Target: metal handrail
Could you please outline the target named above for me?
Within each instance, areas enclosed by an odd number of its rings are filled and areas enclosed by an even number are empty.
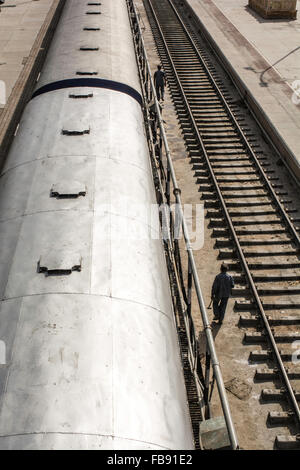
[[[193,281],[196,293],[197,300],[207,342],[207,349],[210,356],[213,372],[218,388],[219,395],[223,412],[232,449],[234,450],[238,449],[238,442],[230,410],[219,362],[215,348],[212,330],[208,318],[198,275],[188,228],[183,211],[181,197],[181,191],[178,185],[164,126],[153,80],[141,29],[137,12],[133,0],[127,0],[129,10],[133,13],[135,20],[139,56],[142,63],[143,73],[145,80],[147,97],[154,100],[156,115],[160,132],[160,137],[164,147],[167,164],[166,199],[170,203],[170,182],[172,182],[173,188],[173,192],[177,206],[179,216],[184,237],[185,246],[188,256],[188,262],[189,280]],[[188,339],[190,354],[195,354],[191,341],[190,334],[190,330],[187,328]],[[198,357],[194,359],[194,369],[194,375]],[[189,285],[189,297],[191,300],[191,285]],[[197,341],[194,336],[193,343]],[[191,317],[188,321],[192,321]],[[198,356],[198,351],[195,352]]]

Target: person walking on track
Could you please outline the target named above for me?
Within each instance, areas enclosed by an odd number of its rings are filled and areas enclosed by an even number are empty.
[[[219,324],[223,323],[224,318],[229,297],[231,296],[232,288],[234,288],[234,281],[232,277],[227,272],[228,268],[225,264],[221,264],[221,271],[215,278],[212,288],[211,296],[213,303],[214,320],[218,320]]]
[[[159,66],[158,64],[156,72],[154,74],[154,82],[156,90],[157,98],[160,102],[161,98],[163,102],[164,100],[164,90],[166,85],[166,81],[165,72],[164,72],[160,69],[162,68],[160,64]]]

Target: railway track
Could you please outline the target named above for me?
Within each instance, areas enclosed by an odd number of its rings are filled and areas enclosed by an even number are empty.
[[[242,104],[233,98],[224,81],[212,63],[207,49],[189,23],[179,14],[182,3],[169,0],[143,0],[160,57],[167,75],[168,83],[201,194],[204,201],[220,258],[226,261],[235,278],[236,284],[233,296],[238,298],[235,303],[235,309],[240,312],[240,326],[246,328],[244,342],[253,345],[249,360],[263,365],[256,370],[255,380],[262,382],[261,401],[280,403],[282,411],[270,411],[267,417],[267,426],[280,426],[281,434],[277,435],[275,442],[276,448],[300,448],[300,386],[300,365],[295,360],[295,342],[300,339],[299,329],[300,319],[300,262],[299,258],[300,240],[299,233],[300,219],[287,190],[260,145],[259,138],[248,124],[244,114]],[[273,384],[273,388],[264,388],[263,382]]]

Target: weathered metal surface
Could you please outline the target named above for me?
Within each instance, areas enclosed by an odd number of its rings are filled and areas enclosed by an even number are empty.
[[[139,90],[139,80],[135,68],[131,66],[137,62],[132,44],[132,36],[128,20],[128,14],[126,8],[126,2],[121,0],[102,2],[102,5],[93,7],[94,11],[101,10],[101,15],[97,16],[85,14],[89,9],[85,2],[74,1],[66,3],[62,17],[47,57],[47,63],[41,75],[38,85],[40,87],[55,81],[73,78],[78,78],[77,72],[83,71],[98,72],[98,78],[117,80]],[[99,48],[99,51],[81,51],[81,47]],[[74,44],[75,35],[72,31],[76,31],[76,44]],[[95,30],[86,30],[87,27],[93,27]],[[98,31],[95,26],[100,27]],[[76,15],[73,14],[76,8]]]
[[[7,345],[7,365],[0,369],[0,449],[192,449],[193,442],[163,247],[159,235],[158,212],[150,219],[147,210],[156,202],[141,109],[136,100],[121,92],[95,88],[90,99],[71,99],[69,89],[56,90],[34,98],[27,107],[1,176],[0,195],[0,291],[3,298],[0,315],[0,337]],[[95,51],[78,52],[82,28],[95,23],[95,15],[85,15],[86,6],[79,0],[72,0],[67,3],[38,86],[65,78],[74,78],[78,68],[87,65],[101,70],[101,77],[120,81],[139,90],[137,71],[125,2],[103,0],[98,18],[101,31],[101,45],[109,44],[107,52]],[[61,183],[62,188],[86,188],[85,197],[69,198],[51,197],[51,190]],[[91,132],[81,135],[64,135],[61,130],[70,122],[87,124]],[[47,276],[37,268],[39,262],[53,271]],[[80,62],[84,54],[89,54],[88,65]],[[83,88],[72,88],[72,93],[81,93]]]

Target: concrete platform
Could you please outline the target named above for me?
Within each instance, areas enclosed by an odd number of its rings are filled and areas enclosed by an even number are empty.
[[[22,113],[25,106],[32,94],[37,78],[42,66],[50,43],[62,10],[66,0],[6,0],[5,4],[0,7],[0,167],[2,166]]]
[[[300,19],[294,20],[265,20],[248,7],[248,0],[185,0],[206,30],[206,37],[217,46],[218,54],[230,74],[266,132],[270,134],[277,150],[286,161],[300,182],[300,145],[299,141],[300,129]],[[297,87],[299,91],[299,96],[294,92]],[[300,9],[299,0],[296,7]]]
[[[30,1],[20,0],[6,0],[5,4],[1,6],[0,19],[0,80],[4,81],[6,86],[6,99],[8,99],[21,71],[26,63],[28,57],[38,33],[46,18],[46,17],[54,0],[34,0]],[[4,103],[0,103],[0,107],[4,107]]]

